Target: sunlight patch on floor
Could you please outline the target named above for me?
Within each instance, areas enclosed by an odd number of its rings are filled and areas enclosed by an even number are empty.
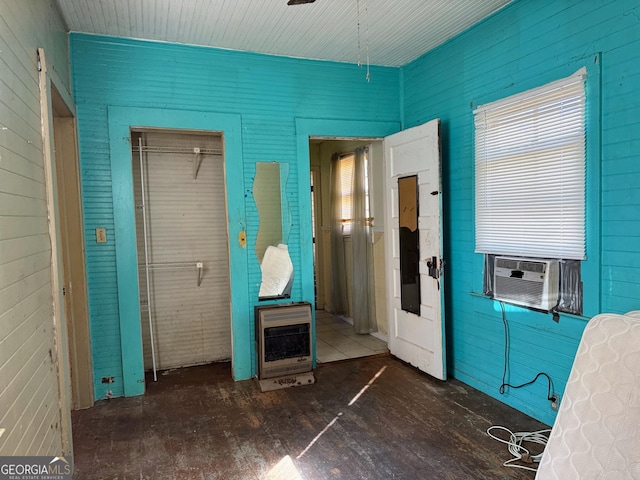
[[[265,480],[303,480],[289,455],[287,455],[280,460],[264,477]]]
[[[343,414],[341,411],[337,416],[332,419],[325,427],[309,444],[295,459],[299,459],[306,454],[309,449],[334,425]],[[387,367],[383,366],[369,381],[353,398],[349,403],[348,406],[352,406],[369,387],[380,377]]]
[[[384,370],[388,367],[384,366],[376,373],[368,383],[368,384],[364,386],[356,396],[350,401],[348,405],[351,406],[356,402],[359,398],[377,379],[384,371]]]

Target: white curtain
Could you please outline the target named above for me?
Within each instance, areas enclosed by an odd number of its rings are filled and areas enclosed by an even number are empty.
[[[368,148],[364,147],[356,149],[354,157],[354,165],[352,195],[352,225],[351,229],[352,247],[352,283],[351,287],[353,308],[352,317],[356,333],[365,334],[377,331],[377,324],[375,316],[374,297],[373,242],[369,216],[368,196],[367,159]]]
[[[330,308],[332,313],[339,315],[348,314],[348,305],[346,271],[346,261],[344,249],[344,242],[342,216],[342,197],[341,174],[339,166],[340,157],[339,154],[333,154],[331,164],[331,234],[331,303]]]

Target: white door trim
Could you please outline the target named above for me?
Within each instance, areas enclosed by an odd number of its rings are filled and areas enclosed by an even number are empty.
[[[68,342],[64,312],[62,255],[60,251],[60,236],[58,220],[58,204],[56,178],[52,101],[51,86],[51,79],[47,71],[44,49],[38,48],[40,98],[42,126],[45,180],[52,256],[51,263],[51,281],[53,305],[53,315],[52,322],[55,352],[53,360],[58,380],[61,442],[63,455],[72,454],[71,409],[71,387],[68,352]]]

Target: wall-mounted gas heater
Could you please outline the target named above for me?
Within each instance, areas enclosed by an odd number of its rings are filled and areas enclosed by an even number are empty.
[[[559,279],[559,264],[557,260],[547,260],[496,256],[494,260],[494,299],[510,303],[548,311],[558,304]]]

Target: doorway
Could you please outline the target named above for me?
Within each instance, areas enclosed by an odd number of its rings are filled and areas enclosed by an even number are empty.
[[[62,270],[62,284],[64,303],[64,312],[68,341],[69,364],[71,388],[71,408],[75,410],[92,406],[94,401],[92,368],[85,260],[85,250],[82,201],[79,176],[75,118],[56,88],[52,83],[51,92],[52,120],[56,170],[57,214],[60,227],[60,247]]]
[[[136,219],[136,239],[144,361],[145,371],[156,371],[220,361],[228,361],[231,357],[231,329],[229,260],[223,140],[222,134],[156,129],[132,131],[132,165]]]
[[[383,193],[382,175],[383,169],[382,140],[366,138],[328,138],[312,137],[309,142],[310,160],[313,252],[316,301],[316,346],[317,362],[322,363],[378,354],[387,352],[387,337],[384,258]],[[360,147],[367,147],[369,162],[368,188],[370,204],[370,219],[372,250],[371,269],[373,277],[371,293],[375,299],[372,316],[376,318],[374,332],[370,334],[356,334],[351,313],[353,309],[353,297],[350,285],[354,266],[351,244],[351,235],[347,231],[344,237],[344,253],[340,252],[340,258],[344,258],[346,291],[348,307],[342,312],[337,311],[332,293],[332,260],[335,256],[331,243],[331,159],[335,154],[347,156]]]

